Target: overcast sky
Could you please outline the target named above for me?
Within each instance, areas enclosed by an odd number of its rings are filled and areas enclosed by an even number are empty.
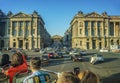
[[[45,23],[45,26],[47,30],[52,36],[55,35],[59,35],[63,36],[66,30],[70,27],[70,23],[73,18],[80,10],[84,12],[83,13],[87,14],[88,13],[94,12],[94,11],[100,14],[104,12],[105,10],[108,14],[109,15],[120,15],[120,0],[0,0],[0,9],[6,14],[9,12],[7,11],[12,11],[14,15],[15,14],[21,12],[23,12],[27,14],[32,14],[35,9],[42,17]]]

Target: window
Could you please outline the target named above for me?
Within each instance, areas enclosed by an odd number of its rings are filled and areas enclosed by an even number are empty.
[[[22,27],[23,26],[23,22],[21,20],[20,22],[20,26]]]
[[[26,31],[26,36],[29,36],[29,30]]]
[[[19,32],[19,36],[22,36],[23,35],[23,31],[21,29]]]
[[[82,41],[80,41],[80,45],[82,45]]]
[[[35,34],[35,29],[33,29],[33,34]]]
[[[13,47],[16,47],[16,44],[17,43],[13,42]]]
[[[13,30],[12,33],[13,36],[16,36],[16,30]]]
[[[17,22],[15,21],[12,22],[13,27],[16,27],[17,26]]]
[[[82,34],[82,29],[80,29],[80,34]]]
[[[95,23],[93,20],[91,23],[91,27],[94,27]]]
[[[112,22],[110,22],[110,27],[109,32],[111,33],[108,33],[112,36],[114,36],[114,23]]]
[[[26,23],[27,28],[29,25],[30,27],[30,22],[28,20]]]
[[[80,22],[80,27],[83,27],[83,24],[84,23]]]
[[[8,36],[10,33],[10,29],[8,29]]]

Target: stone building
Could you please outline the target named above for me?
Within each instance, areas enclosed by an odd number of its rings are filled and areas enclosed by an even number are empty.
[[[9,48],[7,47],[14,48],[12,47],[17,48],[29,49],[40,48],[44,48],[45,45],[49,44],[50,39],[51,39],[49,34],[45,28],[44,26],[45,24],[41,16],[35,11],[31,14],[26,14],[22,12],[20,12],[16,14],[12,14],[12,12],[8,12],[8,14],[7,14],[5,19],[4,17],[5,22],[3,23],[1,24],[3,24],[2,28],[3,28],[5,33],[4,34],[2,42],[3,40],[3,44],[4,42],[2,49],[3,47],[5,48]],[[46,40],[49,40],[47,43]],[[2,20],[4,19],[2,18],[1,18]]]
[[[57,35],[53,35],[55,36],[52,36],[52,41],[53,39],[52,44],[53,42],[52,46],[57,48],[61,48],[62,46],[62,36]]]
[[[71,38],[71,47],[73,48],[90,49],[95,49],[108,48],[110,51],[110,49],[114,49],[118,48],[118,47],[120,44],[120,16],[110,16],[105,12],[101,14],[99,14],[95,12],[89,13],[90,14],[85,14],[81,11],[79,11],[78,14],[75,15],[70,24],[70,28],[68,29],[72,29],[68,32],[71,33],[72,33]]]

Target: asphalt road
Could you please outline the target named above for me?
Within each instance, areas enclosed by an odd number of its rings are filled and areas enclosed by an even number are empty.
[[[107,80],[102,83],[120,83],[120,53],[100,53],[98,54],[102,54],[105,60],[103,63],[99,63],[95,65],[90,64],[89,60],[90,60],[91,55],[85,56],[84,58],[86,59],[82,62],[72,62],[74,61],[70,60],[69,55],[65,55],[64,57],[66,58],[60,59],[54,59],[50,60],[48,65],[44,66],[43,67],[43,68],[59,72],[66,71],[73,71],[74,67],[79,67],[81,71],[88,70],[89,70],[97,74],[100,78],[100,79],[105,80]],[[113,79],[118,81],[119,82],[109,82],[107,81],[111,79],[113,81]]]

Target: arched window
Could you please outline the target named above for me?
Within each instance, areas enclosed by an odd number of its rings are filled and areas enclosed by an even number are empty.
[[[119,45],[119,40],[117,40],[117,45]]]
[[[111,40],[111,45],[114,45],[113,40]]]

